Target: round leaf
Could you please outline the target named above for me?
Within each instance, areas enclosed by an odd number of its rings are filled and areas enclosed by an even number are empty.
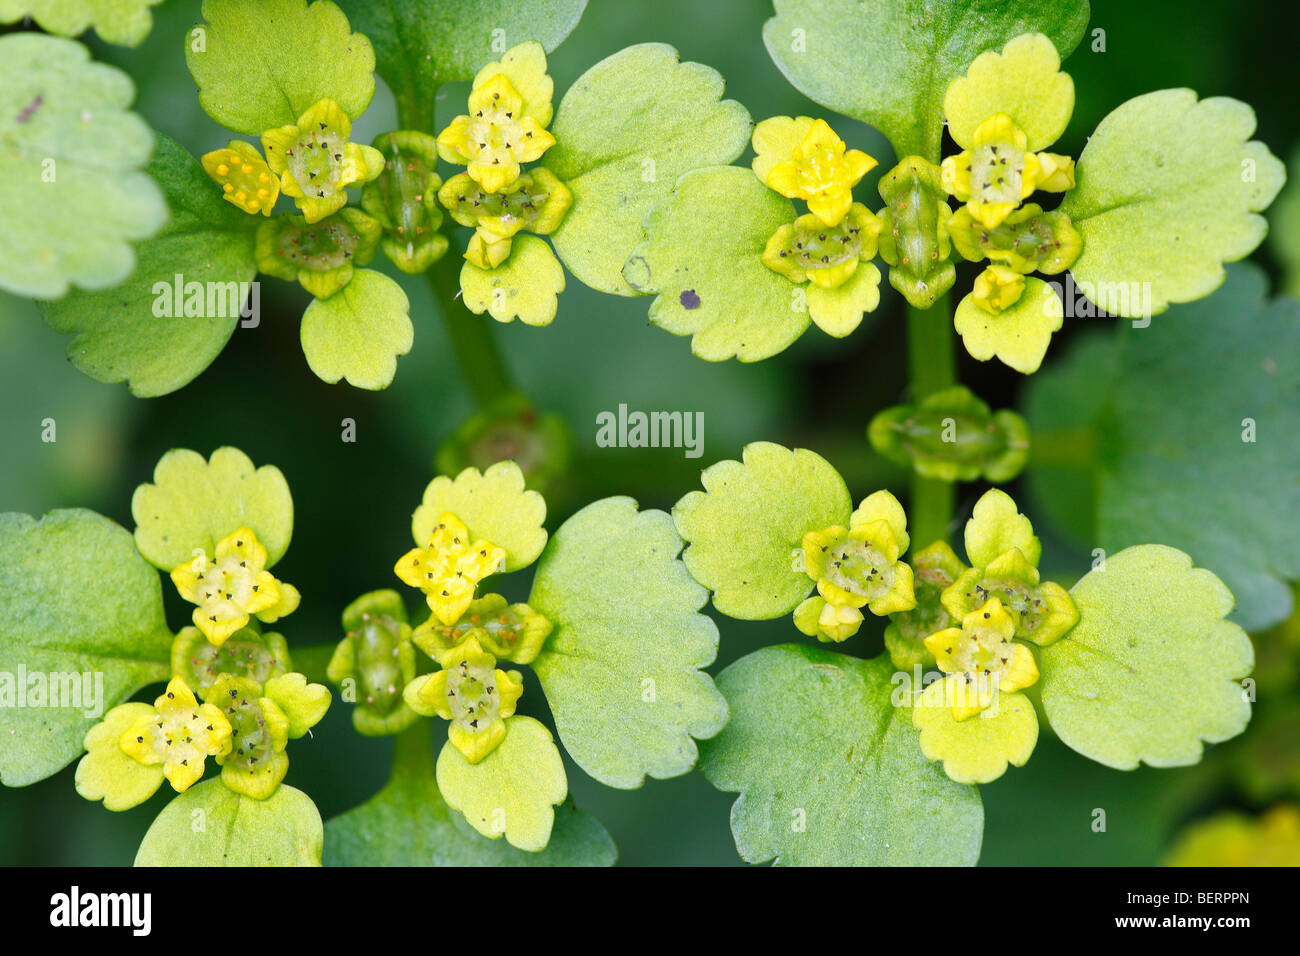
[[[373,97],[375,60],[369,39],[352,31],[346,15],[330,0],[233,0],[204,0],[201,13],[206,22],[193,27],[186,38],[186,62],[199,88],[200,106],[217,122],[236,132],[252,135],[297,122],[301,115],[323,98],[334,99],[353,120],[364,112]]]
[[[144,836],[135,860],[135,866],[204,867],[320,866],[324,834],[320,814],[308,795],[282,783],[267,800],[254,799],[229,789],[217,777],[196,785],[174,799],[161,812]],[[194,824],[201,818],[202,830]]]
[[[126,279],[136,263],[130,243],[152,236],[166,221],[167,209],[157,185],[142,170],[154,145],[150,128],[127,108],[135,94],[130,78],[113,67],[91,62],[86,47],[74,41],[29,32],[0,36],[0,140],[6,145],[0,152],[0,289],[24,296],[54,298],[64,295],[72,284],[88,289],[106,289]]]
[[[848,491],[838,472],[816,453],[802,449],[792,451],[774,443],[758,442],[744,448],[742,463],[732,460],[716,463],[701,474],[705,490],[688,493],[672,510],[679,534],[690,543],[682,557],[693,578],[712,591],[714,607],[730,616],[749,620],[775,618],[792,611],[813,586],[810,577],[792,566],[793,554],[801,548],[804,533],[836,525],[846,526],[853,508]]]
[[[1045,34],[1064,58],[1081,40],[1090,15],[1087,0],[955,0],[939,5],[920,0],[775,0],[776,15],[766,23],[762,34],[771,58],[795,87],[822,106],[873,125],[889,138],[899,156],[917,154],[937,163],[943,130],[942,99],[950,81],[966,72],[968,66],[981,52],[1000,49],[1013,38],[1032,31]]]
[[[469,823],[481,834],[495,840],[504,836],[510,845],[531,852],[543,850],[550,840],[554,817],[554,806],[561,804],[567,796],[567,781],[561,757],[548,730],[534,719],[518,715],[506,719],[507,733],[501,744],[477,764],[471,764],[450,742],[444,746],[437,761],[437,783],[450,807],[461,812]]]
[[[622,271],[626,281],[638,292],[658,295],[649,309],[650,321],[676,335],[691,335],[694,354],[712,362],[736,357],[743,361],[758,361],[784,350],[809,326],[804,289],[765,266],[760,258],[771,235],[794,220],[793,204],[759,182],[749,169],[731,165],[693,170],[678,180],[671,195],[652,209],[645,222],[646,241],[637,247]]]
[[[1021,298],[998,314],[990,313],[974,301],[973,294],[964,297],[955,311],[954,324],[968,353],[979,361],[987,361],[995,356],[1006,365],[1024,374],[1031,374],[1038,370],[1045,355],[1053,333],[1061,328],[1064,312],[1062,303],[1051,285],[1036,277],[1027,277]]]
[[[445,476],[438,476],[426,487],[421,505],[415,511],[412,524],[413,538],[420,547],[427,545],[442,514],[451,511],[466,525],[473,539],[484,539],[507,551],[504,571],[513,571],[527,566],[537,559],[546,543],[547,535],[545,528],[546,503],[539,493],[525,489],[525,479],[518,465],[513,462],[499,462],[480,472],[472,467],[464,469],[454,480]]]
[[[145,398],[169,393],[189,383],[217,357],[235,329],[256,272],[252,238],[256,220],[227,203],[198,163],[174,141],[159,135],[157,149],[146,170],[162,185],[172,217],[159,236],[144,241],[137,249],[138,266],[124,284],[101,292],[74,291],[59,300],[40,303],[44,318],[57,331],[74,335],[67,348],[68,359],[82,372],[101,383],[127,382],[133,394]]]
[[[673,46],[650,43],[628,47],[593,66],[569,88],[562,101],[552,131],[558,142],[546,155],[546,164],[572,190],[575,203],[552,238],[557,252],[577,279],[599,291],[621,295],[638,294],[623,277],[621,268],[643,237],[642,224],[648,210],[669,194],[678,178],[695,167],[731,164],[746,148],[752,124],[746,108],[732,100],[721,100],[725,82],[715,70],[694,62],[681,63]]]
[[[714,661],[719,641],[716,626],[698,611],[707,602],[707,591],[693,580],[677,557],[682,545],[671,518],[660,510],[639,512],[632,498],[604,498],[582,509],[559,528],[538,567],[529,603],[555,626],[540,656],[533,663],[567,752],[584,771],[608,786],[630,789],[642,786],[646,774],[662,780],[690,771],[698,757],[695,739],[714,736],[727,720],[727,706],[710,677],[699,669]]]
[[[783,645],[753,652],[725,669],[717,679],[734,715],[720,735],[705,745],[701,769],[715,788],[741,793],[730,814],[737,850],[746,861],[798,865],[973,865],[979,856],[984,816],[978,790],[954,782],[922,755],[908,709],[893,707],[892,667],[885,656],[868,662],[811,647]]]
[[[168,678],[172,635],[164,620],[159,575],[139,556],[128,532],[108,519],[85,509],[52,511],[38,522],[25,514],[0,514],[0,685],[0,777],[7,786],[24,786],[54,774],[81,753],[86,732],[109,710],[145,686]],[[43,689],[43,700],[36,699],[37,689]]]
[[[460,281],[466,307],[479,316],[487,311],[497,321],[507,323],[517,318],[529,326],[546,326],[554,320],[558,305],[558,295],[566,288],[563,269],[545,240],[529,235],[515,236],[509,258],[496,268],[486,271],[467,261],[462,266]]]
[[[1102,121],[1077,161],[1077,187],[1069,192],[1060,207],[1084,238],[1083,252],[1070,269],[1083,292],[1111,313],[1127,317],[1158,314],[1174,303],[1199,299],[1213,292],[1225,279],[1222,263],[1242,259],[1258,246],[1268,230],[1265,219],[1256,214],[1268,206],[1284,184],[1286,170],[1261,142],[1248,141],[1255,129],[1254,113],[1248,105],[1224,96],[1200,100],[1192,90],[1174,89],[1145,94],[1121,105]]]
[[[1085,756],[1116,769],[1133,769],[1142,761],[1158,768],[1194,764],[1202,757],[1202,741],[1219,742],[1240,734],[1250,717],[1250,705],[1241,683],[1254,666],[1252,642],[1241,628],[1223,619],[1233,606],[1232,594],[1212,572],[1192,566],[1191,558],[1178,550],[1160,545],[1140,545],[1108,557],[1104,566],[1089,572],[1071,592],[1081,619],[1065,637],[1040,650],[1041,698],[1048,723],[1065,744]]]
[[[409,300],[399,284],[387,276],[374,270],[359,269],[343,289],[327,299],[315,299],[308,307],[302,319],[301,338],[304,353],[311,370],[326,383],[335,384],[342,378],[358,388],[380,390],[390,385],[396,372],[397,357],[406,355],[412,347],[414,336],[409,314]]]
[[[920,731],[920,748],[928,759],[942,762],[945,774],[959,783],[976,784],[990,782],[1002,776],[1008,765],[1023,766],[1032,754],[1038,737],[1038,721],[1032,704],[1024,694],[1001,692],[994,707],[961,721],[955,720],[951,704],[945,701],[945,687],[960,678],[950,677],[932,682],[911,709],[913,722]]]
[[[133,47],[138,46],[151,31],[153,23],[150,7],[160,4],[163,0],[0,0],[0,23],[12,23],[27,17],[32,18],[45,32],[75,38],[93,27],[104,42]]]
[[[142,555],[167,573],[193,558],[195,548],[214,556],[217,542],[242,527],[251,527],[268,553],[267,567],[273,566],[287,550],[293,531],[293,501],[281,470],[269,464],[257,469],[245,454],[232,446],[217,449],[206,462],[200,454],[186,449],[173,449],[165,454],[154,469],[154,484],[141,484],[132,497],[132,513],[136,522],[135,543]]]

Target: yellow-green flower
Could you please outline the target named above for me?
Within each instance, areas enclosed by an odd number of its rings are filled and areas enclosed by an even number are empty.
[[[481,269],[493,269],[509,256],[513,237],[524,230],[540,235],[548,235],[558,228],[572,204],[572,192],[552,173],[542,167],[521,174],[511,183],[496,192],[490,192],[465,173],[452,177],[439,190],[438,199],[458,224],[477,229],[464,258]]]
[[[476,637],[471,636],[445,655],[442,670],[430,675],[422,675],[407,685],[403,698],[412,709],[427,716],[437,715],[451,721],[448,740],[472,763],[478,763],[496,748],[506,736],[505,718],[512,716],[523,689],[520,674],[495,668],[496,658],[482,649]]]
[[[245,676],[222,674],[209,693],[209,701],[222,709],[232,728],[230,747],[216,759],[222,767],[222,781],[228,788],[255,799],[266,799],[275,792],[288,770],[289,760],[285,751],[289,739],[301,737],[324,717],[332,697],[325,686],[308,682],[301,673],[288,673],[271,678],[264,684]]]
[[[413,643],[434,659],[444,664],[450,652],[472,637],[480,646],[499,659],[505,659],[525,665],[536,658],[552,629],[552,623],[526,603],[509,604],[500,594],[488,594],[470,604],[462,616],[455,623],[447,625],[431,618],[414,630],[412,637]]]
[[[806,533],[801,544],[805,571],[817,584],[818,593],[831,605],[859,608],[867,605],[874,614],[883,615],[912,609],[915,605],[912,568],[899,558],[909,544],[905,515],[900,504],[889,492],[879,491],[868,497],[851,516],[849,530],[839,526]]]
[[[805,199],[811,212],[826,226],[839,225],[853,205],[852,189],[878,162],[860,150],[850,150],[823,119],[777,117],[760,124],[755,130],[754,143],[759,156],[754,165],[755,171],[768,186],[787,198]],[[786,157],[772,163],[771,144],[787,147]]]
[[[356,267],[368,264],[374,257],[383,229],[374,218],[356,208],[342,208],[337,213],[313,223],[308,222],[305,216],[291,215],[280,216],[260,224],[255,238],[255,259],[261,272],[291,281],[296,280],[317,299],[327,299],[350,282]]]
[[[207,153],[200,159],[204,170],[222,187],[224,199],[250,214],[260,213],[269,217],[280,192],[281,185],[279,177],[272,171],[255,147],[244,140],[231,140],[226,148]]]
[[[506,551],[485,540],[472,541],[464,523],[453,512],[443,512],[426,548],[413,548],[397,562],[394,570],[398,577],[408,585],[422,590],[431,609],[443,625],[454,625],[470,606],[478,583],[500,568],[506,557]]]
[[[1005,114],[998,113],[989,118],[976,129],[973,148],[944,159],[941,168],[942,183],[946,191],[965,204],[971,214],[988,229],[997,226],[1038,188],[1042,171],[1037,156],[1026,151],[1027,135]]]
[[[1023,275],[1038,271],[1048,275],[1062,273],[1076,261],[1082,250],[1082,238],[1066,214],[1059,211],[1044,212],[1038,204],[1026,203],[1007,217],[1001,224],[990,229],[974,218],[966,207],[962,207],[948,219],[946,228],[954,247],[968,261],[977,262],[986,258],[995,263],[1008,266]]]
[[[791,225],[782,226],[769,240],[762,256],[765,265],[797,283],[808,281],[823,288],[832,289],[841,286],[853,276],[861,263],[868,262],[875,256],[881,229],[881,220],[860,203],[853,203],[837,225],[829,226],[812,213],[800,217]]]
[[[981,607],[963,616],[961,627],[952,627],[936,632],[925,639],[924,644],[934,656],[938,666],[944,673],[961,677],[969,690],[975,691],[953,702],[953,715],[956,720],[964,720],[995,703],[997,692],[1015,692],[1038,681],[1039,673],[1032,653],[1025,645],[1013,642],[1016,629],[1016,618],[995,598],[991,598]]]
[[[822,642],[842,642],[855,635],[863,622],[864,616],[859,608],[849,604],[832,604],[818,594],[808,598],[794,610],[794,623],[801,632]]]
[[[85,737],[86,754],[76,769],[76,788],[85,799],[103,800],[106,808],[117,812],[141,804],[156,792],[166,778],[177,792],[183,792],[203,777],[207,756],[221,757],[230,750],[232,728],[219,709],[210,704],[200,704],[182,679],[174,677],[152,706],[144,703],[127,703],[113,708]]]
[[[1180,834],[1168,854],[1164,865],[1180,867],[1211,867],[1300,866],[1300,808],[1294,804],[1285,803],[1275,806],[1261,816],[1252,818],[1236,811],[1227,811],[1193,823]]]
[[[282,193],[293,198],[308,223],[317,222],[342,208],[347,202],[345,187],[364,184],[378,177],[384,168],[384,156],[372,147],[350,142],[351,120],[335,100],[326,98],[312,105],[295,124],[263,132],[262,141],[270,168],[280,176]]]
[[[279,581],[265,570],[268,554],[251,528],[243,527],[219,541],[213,560],[203,553],[172,571],[171,578],[182,598],[197,605],[193,615],[194,624],[212,643],[220,645],[230,636],[245,627],[253,616],[268,624],[293,612],[299,604],[300,594],[292,585]]]
[[[497,73],[474,87],[469,98],[469,114],[457,117],[438,137],[437,141],[444,159],[468,167],[468,175],[489,193],[495,193],[514,182],[521,172],[521,164],[538,160],[556,141],[538,118],[524,110],[524,100],[505,73]]]
[[[1019,300],[1025,289],[1025,279],[1021,274],[1008,266],[990,265],[975,280],[971,295],[973,302],[991,314],[997,314],[1013,305]]]

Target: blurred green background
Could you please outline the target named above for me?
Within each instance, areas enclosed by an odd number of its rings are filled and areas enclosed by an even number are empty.
[[[64,359],[65,340],[42,323],[31,303],[0,297],[0,509],[38,514],[57,507],[86,506],[130,527],[129,497],[167,448],[238,445],[258,463],[278,464],[293,489],[297,516],[294,544],[276,572],[304,593],[302,608],[281,628],[293,645],[337,640],[342,607],[363,590],[393,586],[392,561],[409,546],[409,515],[431,475],[435,448],[474,409],[424,282],[404,277],[416,330],[415,350],[400,361],[393,388],[377,394],[322,383],[309,372],[297,340],[297,321],[308,299],[295,284],[265,282],[261,327],[240,330],[214,365],[180,393],[147,401],[82,377]],[[872,413],[905,398],[902,299],[886,287],[881,307],[848,341],[835,342],[814,329],[778,358],[754,365],[705,363],[690,356],[688,343],[647,325],[647,301],[600,296],[571,279],[552,327],[499,326],[494,329],[517,380],[542,410],[559,413],[575,432],[577,457],[571,478],[549,499],[551,529],[584,503],[609,494],[631,494],[645,507],[666,508],[698,483],[698,470],[760,438],[813,448],[839,467],[857,498],[885,484],[904,490],[899,474],[870,451],[863,430]],[[1193,769],[1117,773],[1078,757],[1045,733],[1030,765],[982,788],[987,820],[982,862],[989,864],[1150,864],[1158,860],[1177,826],[1218,807],[1266,799],[1232,785],[1232,764],[1255,759],[1254,729]],[[1232,95],[1256,107],[1260,137],[1278,156],[1289,157],[1300,133],[1293,97],[1300,67],[1267,5],[1193,0],[1149,0],[1145,3],[1094,2],[1091,28],[1105,29],[1105,53],[1091,53],[1087,39],[1064,66],[1074,77],[1079,100],[1067,135],[1053,148],[1078,156],[1089,131],[1118,103],[1152,89],[1187,86],[1205,95]],[[759,30],[771,12],[769,0],[593,0],[576,32],[550,58],[558,97],[590,65],[629,44],[661,40],[724,74],[729,92],[757,117],[823,113],[789,86],[767,56]],[[605,789],[570,765],[572,795],[610,829],[624,864],[735,864],[727,817],[734,796],[715,792],[697,773],[628,792]],[[0,790],[0,862],[20,864],[125,864],[170,791],[127,813],[111,814],[75,795],[71,768],[25,790]],[[138,109],[153,126],[199,155],[225,142],[227,135],[200,110],[183,58],[182,35],[199,17],[198,0],[171,0],[156,10],[156,30],[139,50],[120,50],[91,41],[96,57],[127,69],[140,88]],[[386,779],[391,744],[355,735],[345,707],[336,706],[313,736],[293,745],[287,782],[311,794],[326,819],[367,799]],[[596,414],[619,405],[705,412],[704,458],[691,461],[675,450],[627,451],[595,447]],[[752,625],[719,618],[722,648],[713,672],[761,645],[802,639],[787,620]],[[1015,406],[1023,379],[996,363],[980,365],[962,354],[961,379],[995,407]],[[875,177],[892,166],[892,149],[873,129],[828,116],[846,141],[881,160],[859,195],[875,206]],[[383,85],[357,128],[353,139],[364,142],[395,125],[394,103]],[[1045,529],[1048,568],[1083,568],[1085,560]],[[1298,762],[1293,724],[1276,729],[1276,760]],[[440,125],[457,111],[467,90],[454,84],[440,93]],[[1073,323],[1055,338],[1047,365],[1060,360],[1084,323]],[[878,654],[879,632],[864,630],[845,651]],[[534,681],[525,693],[525,711],[549,720]],[[40,442],[40,422],[50,416],[58,422],[58,443]],[[984,490],[968,484],[959,488],[959,514]],[[343,418],[357,421],[357,443],[339,441]],[[1092,832],[1093,808],[1107,810],[1107,832]],[[168,618],[177,626],[189,615],[176,599]],[[1254,257],[1277,274],[1265,248]]]

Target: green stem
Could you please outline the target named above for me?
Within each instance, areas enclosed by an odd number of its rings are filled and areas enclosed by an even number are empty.
[[[433,727],[434,721],[427,718],[420,718],[395,736],[391,775],[395,776],[399,773],[408,776],[427,776],[432,778],[434,773],[433,751],[434,743]]]
[[[460,257],[449,252],[426,273],[431,288],[438,302],[453,351],[467,385],[480,406],[485,406],[513,390],[512,380],[490,324],[483,317],[474,315],[464,304],[460,285]]]
[[[951,314],[948,307],[949,298],[946,294],[925,311],[909,305],[907,309],[908,367],[912,402],[916,402],[935,392],[951,386],[956,383],[956,356]],[[912,474],[909,522],[914,540],[923,547],[937,540],[945,539],[955,511],[955,489],[953,483],[926,478]]]

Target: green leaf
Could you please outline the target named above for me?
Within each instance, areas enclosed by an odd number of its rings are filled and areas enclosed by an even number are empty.
[[[1184,766],[1201,760],[1203,741],[1214,743],[1233,738],[1245,728],[1251,709],[1241,682],[1252,670],[1254,659],[1251,641],[1240,627],[1223,619],[1233,606],[1232,594],[1212,572],[1194,567],[1188,555],[1164,545],[1140,545],[1107,557],[1106,563],[1081,579],[1071,593],[1080,615],[1079,623],[1064,637],[1039,651],[1042,701],[1048,723],[1066,745],[1089,758],[1116,769],[1133,769],[1142,761],[1157,767]]]
[[[243,452],[230,446],[214,450],[209,461],[189,449],[172,449],[160,459],[154,471],[154,483],[137,486],[132,499],[132,513],[137,525],[134,540],[142,556],[167,573],[193,558],[195,548],[214,556],[217,542],[242,527],[252,528],[267,551],[269,568],[281,558],[290,544],[293,526],[293,502],[286,480],[278,468],[268,464],[257,469]]]
[[[535,39],[549,52],[555,49],[577,25],[588,0],[340,0],[354,26],[373,41],[378,70],[397,98],[401,126],[427,131],[434,123],[435,94],[442,83],[472,80],[479,69],[519,43]]]
[[[0,37],[0,162],[0,289],[24,296],[54,298],[66,294],[71,284],[88,289],[104,289],[123,281],[136,265],[131,243],[152,236],[166,222],[167,210],[158,187],[142,170],[153,148],[153,135],[144,120],[127,110],[135,92],[127,75],[110,66],[91,62],[86,47],[74,41],[29,32]]]
[[[1083,252],[1070,269],[1083,292],[1112,314],[1133,317],[1162,313],[1170,304],[1203,298],[1224,281],[1223,262],[1241,260],[1258,246],[1267,232],[1266,220],[1257,214],[1271,203],[1285,182],[1285,168],[1260,141],[1248,141],[1255,129],[1254,111],[1246,104],[1220,96],[1199,101],[1192,90],[1174,89],[1150,93],[1125,102],[1101,122],[1077,161],[1077,185],[1060,205],[1084,239]]]
[[[434,774],[428,720],[397,738],[393,773],[385,787],[367,802],[325,823],[325,864],[333,866],[611,866],[618,854],[608,833],[592,815],[576,809],[570,801],[556,811],[553,832],[545,850],[535,853],[524,852],[503,841],[487,839],[475,832],[460,813],[451,810],[440,795]]]
[[[550,840],[554,817],[553,807],[562,803],[567,795],[567,780],[560,754],[545,726],[530,717],[517,715],[506,719],[507,733],[501,744],[477,764],[472,764],[450,743],[445,744],[436,763],[437,783],[449,807],[461,812],[474,829],[493,840],[504,837],[511,846],[534,853],[544,849]]]
[[[399,284],[382,273],[368,269],[356,270],[349,284],[328,299],[316,299],[308,307],[302,319],[301,338],[304,353],[311,370],[326,383],[335,384],[341,379],[358,388],[380,390],[390,385],[396,372],[396,360],[410,351],[415,337],[409,315],[409,300]]]
[[[873,125],[890,139],[898,156],[916,154],[938,163],[943,127],[942,101],[950,81],[962,74],[979,53],[1000,48],[1017,35],[1038,31],[1048,36],[1064,59],[1082,38],[1090,14],[1087,0],[956,0],[941,4],[912,0],[775,0],[776,15],[765,23],[763,37],[771,58],[795,87],[822,106]]]
[[[689,772],[699,757],[694,739],[714,736],[727,720],[726,703],[708,675],[699,670],[715,660],[718,643],[717,627],[698,610],[707,602],[707,591],[693,580],[677,556],[683,544],[669,515],[659,511],[639,512],[632,498],[619,497],[600,500],[579,511],[559,528],[540,563],[528,603],[552,622],[554,629],[534,666],[567,752],[583,770],[606,785],[626,789],[641,787],[647,774],[660,780]]]
[[[234,331],[249,292],[256,270],[253,254],[253,231],[258,221],[227,202],[198,163],[179,145],[160,134],[157,148],[146,169],[162,186],[172,218],[160,234],[137,247],[138,266],[124,284],[101,292],[74,291],[60,300],[40,303],[43,317],[57,331],[74,335],[67,348],[68,359],[83,373],[105,384],[126,381],[134,395],[147,398],[170,393],[189,383],[217,357]]]
[[[802,449],[792,451],[774,443],[758,442],[745,447],[742,461],[721,461],[702,472],[704,491],[689,492],[674,507],[673,514],[679,534],[690,543],[682,557],[692,577],[713,592],[713,606],[726,615],[748,620],[775,618],[792,611],[813,586],[810,577],[792,566],[793,554],[801,548],[805,533],[835,525],[846,526],[853,508],[846,485],[836,470],[816,453]]]
[[[186,38],[186,62],[199,90],[200,106],[217,122],[236,132],[252,135],[297,122],[301,115],[323,98],[334,99],[353,120],[365,111],[374,94],[375,57],[368,38],[352,31],[346,16],[331,0],[243,0],[204,0],[201,13],[206,22],[191,29]]]
[[[565,279],[562,267],[545,240],[526,234],[514,237],[511,253],[507,260],[494,269],[484,270],[467,261],[461,266],[460,281],[466,307],[477,316],[487,312],[499,322],[508,323],[517,318],[529,326],[547,326],[553,321],[558,307],[558,295],[565,289]]]
[[[596,64],[571,86],[561,102],[552,131],[558,142],[546,155],[546,165],[570,187],[575,201],[552,241],[565,264],[581,282],[600,291],[622,295],[638,294],[623,277],[621,268],[643,237],[642,224],[647,212],[669,194],[680,176],[696,167],[731,164],[747,147],[752,124],[747,110],[735,100],[721,100],[725,81],[715,70],[699,63],[680,63],[678,51],[666,44],[650,43],[629,47]]]
[[[1287,185],[1272,208],[1270,239],[1271,249],[1282,267],[1284,283],[1283,290],[1294,297],[1300,298],[1300,178],[1293,174],[1300,169],[1300,149],[1291,155],[1288,165],[1290,174]]]
[[[721,166],[694,170],[679,178],[671,195],[653,208],[645,221],[646,241],[636,248],[622,271],[626,281],[638,292],[657,295],[649,310],[650,321],[675,335],[692,335],[692,352],[708,361],[722,361],[733,357],[752,362],[780,353],[801,335],[809,323],[804,289],[765,266],[760,258],[771,235],[795,219],[792,203],[764,185],[747,167]]]
[[[438,476],[426,487],[421,504],[413,515],[412,531],[416,544],[423,547],[427,545],[442,514],[451,511],[466,525],[473,539],[482,538],[507,551],[504,571],[513,571],[528,566],[541,554],[548,538],[545,528],[546,504],[540,493],[525,489],[525,479],[519,466],[513,462],[497,462],[482,472],[472,467],[464,469],[454,480],[446,476]]]
[[[954,325],[968,353],[978,361],[987,361],[995,356],[1006,365],[1026,375],[1037,371],[1045,355],[1053,333],[1061,328],[1064,312],[1062,302],[1050,284],[1032,276],[1026,278],[1023,294],[1016,302],[997,314],[990,313],[975,302],[974,296],[969,294],[962,299],[955,312]]]
[[[7,786],[25,786],[54,774],[83,752],[84,736],[108,709],[126,700],[144,686],[167,679],[172,636],[164,618],[159,576],[138,554],[128,532],[106,518],[85,509],[54,510],[38,522],[25,514],[0,514],[0,681],[0,777]],[[34,696],[38,688],[44,693],[40,702]]]
[[[45,32],[70,37],[78,36],[93,27],[104,42],[132,47],[138,46],[152,30],[153,22],[150,8],[163,0],[0,0],[0,23],[13,23],[26,17],[32,18]]]
[[[1085,540],[1110,551],[1155,541],[1179,548],[1220,575],[1238,599],[1233,619],[1254,632],[1287,619],[1293,606],[1287,581],[1300,579],[1300,542],[1286,517],[1300,513],[1300,472],[1295,461],[1294,436],[1300,433],[1300,309],[1292,299],[1267,300],[1267,278],[1256,266],[1232,266],[1223,289],[1201,302],[1180,306],[1146,328],[1119,327],[1110,336],[1090,342],[1067,363],[1040,375],[1026,405],[1034,435],[1057,429],[1052,439],[1072,451],[1097,447],[1097,458],[1032,468],[1036,480],[1055,490],[1065,476],[1092,487],[1075,509],[1097,527]],[[1083,414],[1063,421],[1053,403],[1064,397]]]
[[[798,865],[974,865],[979,855],[984,814],[977,789],[955,783],[922,755],[908,709],[892,705],[892,668],[886,655],[868,662],[812,647],[781,645],[751,653],[725,669],[717,680],[731,707],[733,718],[719,736],[705,745],[701,770],[717,789],[741,793],[730,814],[737,850],[746,861]]]
[[[178,867],[320,866],[324,834],[320,814],[308,795],[284,784],[265,800],[254,799],[231,790],[216,777],[200,783],[174,798],[160,813],[143,838],[134,865]]]

